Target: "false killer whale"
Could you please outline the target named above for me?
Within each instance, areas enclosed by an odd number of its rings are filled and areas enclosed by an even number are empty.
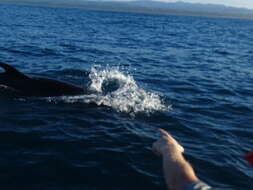
[[[0,67],[6,72],[0,72],[0,93],[2,92],[15,93],[15,95],[27,97],[27,96],[34,97],[43,97],[58,96],[73,95],[77,95],[84,94],[85,90],[82,88],[78,86],[68,83],[61,81],[48,78],[36,77],[31,77],[22,73],[13,67],[5,63],[0,62]]]

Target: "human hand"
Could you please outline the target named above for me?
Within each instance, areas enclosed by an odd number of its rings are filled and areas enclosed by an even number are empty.
[[[161,137],[155,142],[153,144],[152,148],[153,152],[157,155],[163,155],[161,156],[168,155],[172,156],[175,155],[182,154],[184,152],[184,148],[168,133],[164,130],[163,129],[159,129],[159,130]]]

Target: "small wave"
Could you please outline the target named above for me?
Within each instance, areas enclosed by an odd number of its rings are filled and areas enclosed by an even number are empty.
[[[62,54],[54,49],[50,48],[46,48],[37,46],[27,45],[17,45],[19,46],[14,46],[7,48],[0,48],[11,53],[14,53],[22,55],[42,56],[57,56],[62,55]]]
[[[90,84],[88,85],[88,89],[91,93],[87,95],[73,96],[65,96],[58,98],[51,98],[47,100],[52,101],[63,101],[67,103],[90,103],[95,104],[99,106],[107,106],[112,108],[120,112],[128,113],[133,114],[141,112],[150,113],[156,111],[163,111],[168,110],[172,107],[164,105],[162,101],[160,96],[156,93],[147,91],[138,86],[132,76],[121,71],[120,71],[119,67],[108,67],[104,69],[99,66],[93,66],[89,75],[90,80]]]
[[[213,51],[215,52],[213,53],[216,53],[222,55],[232,55],[233,53],[228,50],[223,49],[225,50],[223,50],[217,49]]]

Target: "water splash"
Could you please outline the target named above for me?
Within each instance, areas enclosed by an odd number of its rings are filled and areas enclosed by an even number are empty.
[[[61,100],[68,103],[74,103],[78,102],[87,103],[94,103],[97,105],[101,105],[110,107],[120,112],[135,114],[140,112],[149,113],[156,111],[161,111],[168,110],[172,107],[164,105],[160,97],[157,93],[147,91],[138,86],[132,76],[123,72],[117,67],[109,67],[103,68],[99,66],[93,66],[89,75],[90,83],[87,89],[92,93],[88,95],[74,96],[68,96],[60,97]],[[50,101],[55,101],[56,99],[50,98]]]

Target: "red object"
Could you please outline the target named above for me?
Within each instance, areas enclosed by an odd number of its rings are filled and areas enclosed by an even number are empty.
[[[247,153],[244,158],[245,158],[245,161],[246,159],[253,168],[253,151],[248,153]]]

